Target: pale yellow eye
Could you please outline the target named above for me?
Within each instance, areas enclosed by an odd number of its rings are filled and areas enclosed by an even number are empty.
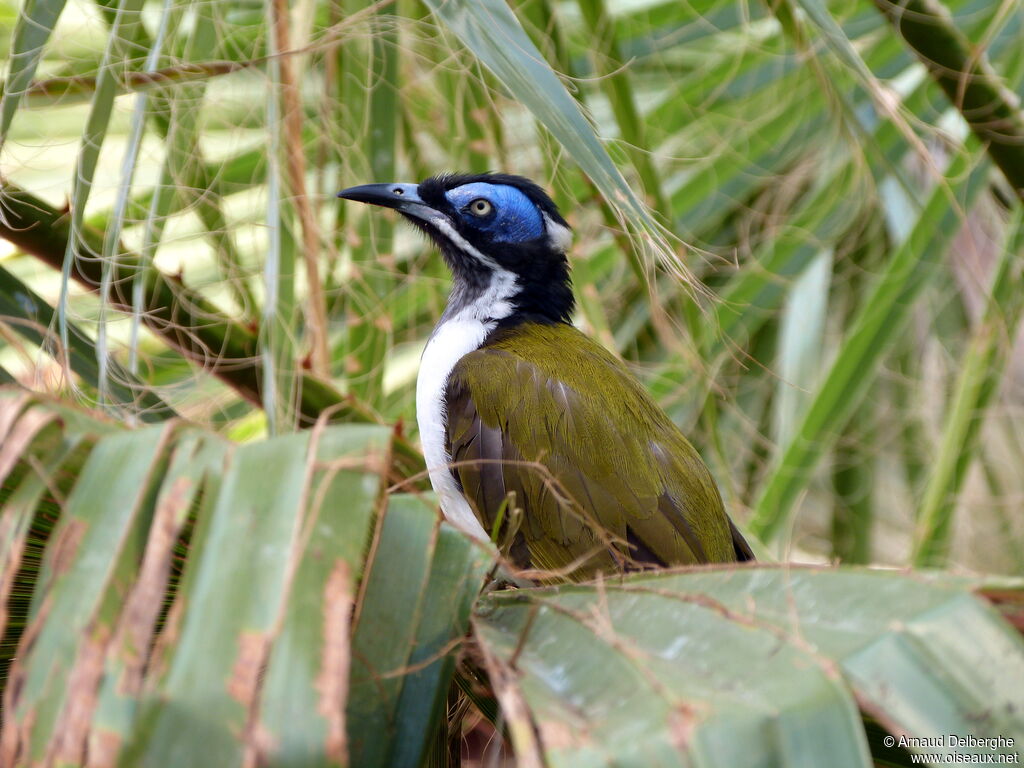
[[[470,202],[469,206],[469,211],[475,216],[480,217],[484,217],[488,215],[492,212],[493,208],[492,204],[487,200],[483,198],[479,198]]]

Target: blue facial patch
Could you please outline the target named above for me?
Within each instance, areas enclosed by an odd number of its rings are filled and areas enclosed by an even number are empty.
[[[457,187],[445,193],[446,198],[458,210],[463,221],[478,230],[489,233],[495,242],[517,243],[536,239],[544,235],[545,229],[541,213],[537,207],[524,193],[514,186],[481,182],[476,182]],[[485,217],[478,217],[463,209],[479,197],[489,201],[493,207],[492,213]]]

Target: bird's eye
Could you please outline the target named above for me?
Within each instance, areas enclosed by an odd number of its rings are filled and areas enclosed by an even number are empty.
[[[483,198],[479,198],[469,202],[468,209],[471,214],[477,217],[486,217],[492,212],[493,208],[492,204],[487,200]]]

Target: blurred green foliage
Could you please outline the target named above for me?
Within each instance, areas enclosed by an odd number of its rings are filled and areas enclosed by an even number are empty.
[[[1022,383],[1018,301],[1022,292],[1019,202],[911,50],[871,3],[615,0],[488,2],[298,3],[284,13],[260,2],[144,2],[138,8],[71,0],[51,35],[10,62],[39,61],[24,99],[5,92],[9,131],[0,153],[0,176],[59,209],[70,198],[74,221],[109,234],[99,254],[74,239],[67,253],[111,264],[129,252],[145,270],[159,269],[220,310],[205,319],[212,327],[228,321],[257,334],[261,392],[255,403],[213,370],[253,364],[209,348],[207,363],[187,360],[143,322],[141,288],[105,284],[98,293],[0,240],[6,306],[26,308],[1,318],[0,370],[35,389],[53,389],[131,421],[159,397],[178,413],[247,440],[297,428],[311,382],[355,397],[361,417],[414,426],[413,385],[419,351],[443,306],[447,285],[443,264],[412,232],[334,201],[334,190],[359,181],[416,180],[437,171],[498,169],[531,176],[550,189],[576,231],[573,259],[579,324],[624,357],[709,461],[733,513],[782,556],[862,562],[948,564],[1019,573],[1024,569]],[[1021,1],[948,0],[953,25],[976,45],[1005,89],[1024,94],[1024,12]],[[62,371],[61,337],[107,361]],[[0,1],[0,51],[15,45],[17,7]],[[57,309],[43,321],[16,293],[23,283]],[[319,369],[312,354],[322,335],[331,354],[327,369]],[[323,297],[306,280],[310,241]],[[143,386],[147,399],[125,398],[122,378]],[[303,194],[296,198],[296,151],[304,156]],[[301,108],[301,120],[288,122],[289,89]],[[60,5],[36,0],[34,14]],[[310,309],[322,304],[326,328]]]

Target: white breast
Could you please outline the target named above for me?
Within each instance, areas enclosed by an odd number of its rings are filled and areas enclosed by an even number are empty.
[[[417,383],[417,418],[421,441],[432,486],[439,497],[442,509],[449,522],[477,538],[487,542],[489,538],[460,491],[449,469],[450,459],[446,446],[446,425],[444,392],[450,373],[459,359],[480,346],[495,323],[486,323],[477,318],[456,316],[436,328],[423,353]]]
[[[445,388],[453,368],[462,357],[479,348],[498,321],[514,311],[510,299],[519,290],[514,273],[498,268],[492,273],[490,286],[470,302],[452,312],[445,312],[447,317],[435,329],[422,355],[417,382],[417,418],[421,441],[432,486],[439,497],[443,513],[449,522],[480,540],[489,541],[489,535],[485,531],[462,494],[449,468],[451,459],[446,446]]]

